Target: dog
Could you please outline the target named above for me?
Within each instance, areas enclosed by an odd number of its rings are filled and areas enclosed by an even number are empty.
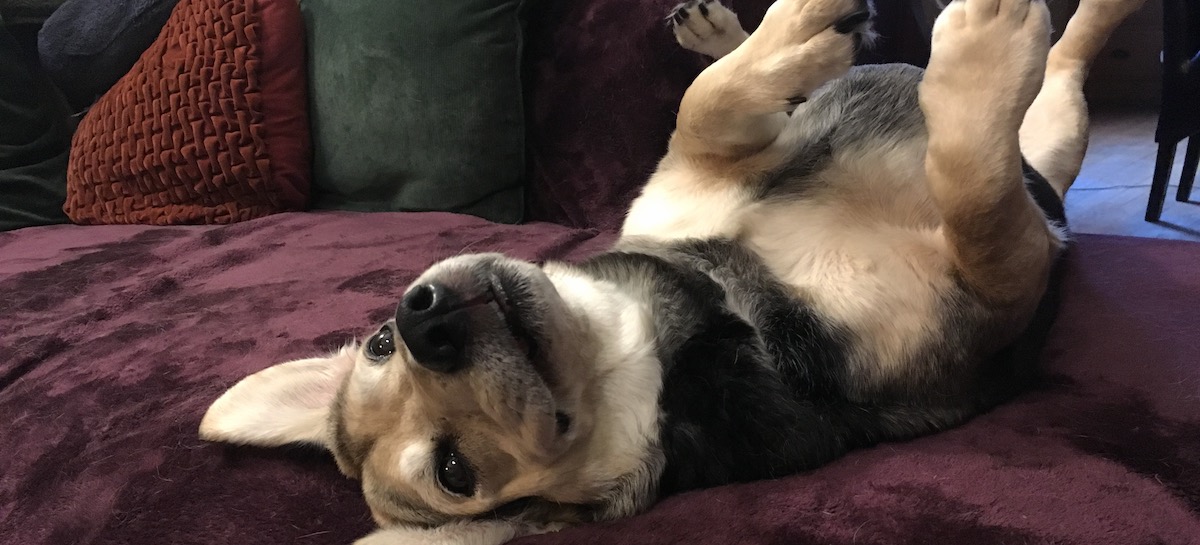
[[[343,474],[359,480],[378,530],[360,544],[497,544],[517,536],[642,513],[663,496],[687,490],[784,476],[819,467],[855,448],[916,437],[956,426],[1020,393],[1034,381],[1036,353],[1054,317],[1054,272],[1068,242],[1062,199],[1079,172],[1087,143],[1087,111],[1081,87],[1089,67],[1114,27],[1145,0],[1084,0],[1052,48],[1048,10],[1042,0],[953,0],[936,20],[928,68],[893,65],[852,67],[856,49],[869,35],[870,6],[862,0],[777,0],[753,34],[745,33],[733,11],[712,0],[692,1],[673,10],[669,21],[681,46],[715,59],[685,92],[666,154],[634,203],[614,248],[582,262],[536,265],[495,254],[463,255],[433,265],[406,290],[395,316],[365,340],[329,356],[278,364],[241,380],[211,405],[199,428],[203,440],[266,446],[308,442],[330,450]]]

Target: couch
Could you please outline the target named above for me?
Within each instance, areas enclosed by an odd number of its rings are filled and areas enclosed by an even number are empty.
[[[462,214],[334,211],[283,213],[228,225],[156,227],[135,225],[30,227],[0,234],[0,540],[7,544],[348,544],[373,529],[357,483],[340,476],[328,454],[304,446],[268,450],[203,443],[196,430],[207,406],[238,379],[271,364],[334,349],[389,317],[406,285],[430,263],[464,251],[499,251],[530,260],[574,260],[602,250],[614,240],[621,213],[663,149],[680,94],[704,62],[670,46],[670,37],[655,19],[671,2],[551,2],[530,21],[527,60],[530,185],[528,222],[505,226]],[[1186,545],[1200,542],[1200,286],[1200,243],[1078,234],[1065,261],[1061,312],[1041,357],[1044,376],[1036,389],[958,428],[929,437],[857,451],[819,470],[778,480],[728,486],[670,497],[642,516],[518,539],[520,545],[650,543]],[[742,21],[753,27],[766,1],[744,12]]]

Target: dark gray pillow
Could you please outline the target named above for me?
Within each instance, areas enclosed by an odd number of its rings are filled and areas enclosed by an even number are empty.
[[[87,107],[128,72],[141,55],[158,36],[178,0],[66,0],[46,21],[38,35],[38,46],[43,66],[77,111]]]
[[[524,128],[520,66],[522,45],[522,0],[443,0],[435,3],[388,0],[302,0],[308,32],[311,118],[314,153],[313,207],[367,211],[449,211],[465,213],[500,222],[519,222],[523,216]]]
[[[24,227],[68,222],[63,210],[66,188],[66,167],[71,135],[67,109],[51,83],[39,73],[32,53],[22,50],[0,19],[0,232]]]

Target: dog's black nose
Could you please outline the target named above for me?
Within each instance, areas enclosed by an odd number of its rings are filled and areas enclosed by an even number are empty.
[[[415,359],[422,366],[434,371],[449,373],[456,371],[463,367],[466,360],[465,352],[469,338],[469,316],[459,296],[442,284],[428,283],[415,286],[404,295],[397,311],[397,325],[399,333]]]

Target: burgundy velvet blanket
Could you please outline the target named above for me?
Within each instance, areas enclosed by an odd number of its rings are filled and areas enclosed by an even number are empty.
[[[222,227],[45,227],[0,234],[0,505],[0,542],[7,544],[346,544],[370,531],[371,523],[355,482],[341,478],[327,455],[304,449],[270,451],[205,444],[196,439],[197,424],[208,404],[237,379],[273,363],[334,348],[390,315],[407,282],[435,260],[464,251],[504,251],[526,259],[577,258],[604,248],[612,235],[551,225],[499,226],[453,214],[285,214]],[[1200,244],[1081,235],[1069,259],[1062,312],[1043,360],[1047,375],[1042,387],[957,429],[918,440],[860,451],[817,471],[780,480],[696,492],[668,499],[645,516],[520,540],[525,545],[568,543],[1006,544],[1139,545],[1200,543]]]

